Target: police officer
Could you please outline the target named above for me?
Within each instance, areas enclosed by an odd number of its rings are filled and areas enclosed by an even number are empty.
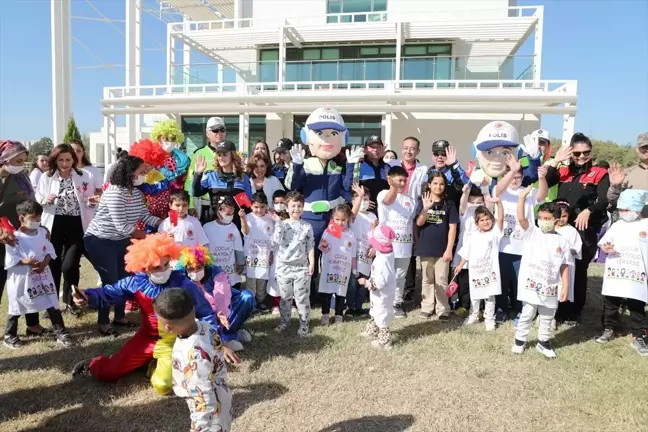
[[[358,163],[351,163],[347,162],[346,166],[345,187],[351,188],[352,183],[358,182],[363,186],[367,187],[370,193],[369,198],[374,204],[372,211],[377,215],[377,196],[380,191],[388,189],[387,174],[390,168],[383,160],[384,152],[384,144],[381,138],[377,136],[372,136],[366,140],[364,147],[364,156],[362,161]]]
[[[273,151],[277,156],[279,160],[272,166],[273,175],[279,179],[283,186],[285,186],[285,180],[290,164],[291,160],[290,155],[290,151],[293,146],[293,141],[288,138],[281,138],[278,142],[276,147]]]
[[[447,183],[446,194],[446,198],[453,201],[458,209],[463,186],[469,182],[469,179],[457,160],[456,155],[456,149],[450,146],[448,140],[437,140],[432,145],[433,163],[428,172],[428,177],[435,172],[441,172],[446,179]]]

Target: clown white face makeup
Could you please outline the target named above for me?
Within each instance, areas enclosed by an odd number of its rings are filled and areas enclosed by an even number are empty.
[[[325,129],[321,130],[307,130],[307,138],[311,153],[313,155],[321,159],[329,160],[337,156],[344,144],[344,132],[331,129]]]

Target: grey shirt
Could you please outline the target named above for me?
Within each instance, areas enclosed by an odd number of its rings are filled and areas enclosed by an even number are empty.
[[[294,266],[308,266],[308,255],[314,248],[314,236],[312,228],[310,224],[302,220],[296,220],[288,219],[276,224],[272,240],[274,248],[277,248],[277,263]]]

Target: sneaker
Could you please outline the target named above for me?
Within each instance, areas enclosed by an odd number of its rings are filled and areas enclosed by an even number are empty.
[[[371,346],[374,348],[380,349],[391,350],[392,348],[392,343],[390,342],[388,342],[384,344],[377,340],[373,340],[372,342],[371,340]]]
[[[265,313],[269,312],[270,309],[269,308],[265,303],[260,303],[257,309],[261,313]]]
[[[355,318],[357,309],[353,308],[349,308],[344,312],[344,316],[350,318]]]
[[[91,360],[89,359],[85,359],[76,364],[73,368],[72,373],[72,377],[75,378],[86,376],[90,376],[89,365]]]
[[[330,316],[328,315],[322,315],[321,320],[321,324],[324,326],[328,326],[330,323]]]
[[[453,314],[459,317],[465,317],[469,314],[469,310],[463,307],[459,307],[453,311]]]
[[[496,330],[496,323],[493,321],[489,321],[485,322],[485,328],[487,332],[494,331]]]
[[[425,312],[421,311],[419,314],[419,317],[423,319],[430,319],[433,315],[433,314],[429,312]]]
[[[567,320],[563,321],[563,324],[568,327],[575,327],[579,325],[579,323],[577,320],[569,319],[571,320]]]
[[[442,323],[448,323],[449,321],[449,316],[447,315],[442,315],[438,317],[438,320]]]
[[[403,310],[402,305],[403,304],[396,304],[398,305],[394,305],[394,313],[395,313],[394,317],[399,319],[406,318],[407,316],[406,312]]]
[[[243,342],[248,343],[252,341],[252,337],[250,333],[247,330],[243,329],[239,329],[237,332],[237,339]]]
[[[244,348],[241,342],[237,340],[231,340],[225,343],[225,345],[233,351],[235,352],[243,350]]]
[[[336,324],[340,324],[343,323],[343,316],[339,315],[336,315],[335,318],[335,322]]]
[[[356,315],[354,315],[358,318],[364,318],[369,317],[369,309],[359,308],[357,309],[356,310]]]
[[[57,343],[62,345],[65,347],[72,347],[76,345],[76,341],[75,340],[70,334],[65,332],[65,333],[58,334],[56,338],[57,339]]]
[[[288,329],[290,325],[289,323],[281,323],[274,329],[275,332],[280,333],[281,333]]]
[[[309,335],[309,328],[308,324],[304,323],[300,323],[300,325],[297,332],[297,335],[301,337],[305,337]]]
[[[638,353],[641,356],[648,356],[648,347],[643,337],[634,337],[633,339],[632,346]]]
[[[473,315],[469,315],[465,320],[463,324],[467,326],[472,325],[479,323],[479,316],[477,315],[471,314]]]
[[[516,354],[522,354],[525,350],[526,346],[526,342],[515,339],[515,341],[512,347],[512,352]]]
[[[3,345],[8,348],[11,349],[18,349],[22,347],[22,343],[20,339],[16,336],[5,336],[4,338]]]
[[[276,306],[272,308],[272,310],[271,314],[274,315],[279,315],[280,313],[279,307]]]
[[[558,324],[557,326],[557,320],[554,318],[551,323],[551,330],[555,332],[556,331],[557,331]]]
[[[550,341],[539,341],[536,346],[537,351],[544,355],[546,357],[551,359],[556,358],[556,353]]]
[[[505,322],[507,318],[507,314],[501,309],[497,309],[495,316],[495,320],[497,324],[501,324]]]
[[[31,337],[40,337],[45,336],[51,333],[52,332],[48,329],[44,328],[39,332],[33,331],[28,328],[26,330],[26,336]]]
[[[605,344],[615,339],[615,334],[613,330],[608,328],[606,328],[601,335],[596,338],[594,342],[601,344]]]
[[[517,314],[513,319],[513,327],[517,329],[518,323],[519,323],[520,315],[522,314]]]

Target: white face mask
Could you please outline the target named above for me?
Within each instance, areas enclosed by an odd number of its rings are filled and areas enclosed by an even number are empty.
[[[233,215],[227,215],[219,214],[220,218],[220,220],[223,224],[227,224],[231,223],[233,219]]]
[[[205,272],[203,268],[202,270],[195,272],[189,272],[189,276],[191,280],[198,282],[202,280],[205,274]]]
[[[41,222],[39,221],[30,221],[28,222],[27,222],[26,226],[28,229],[35,230],[39,228],[41,224]]]
[[[151,273],[149,276],[150,280],[155,284],[162,284],[166,283],[169,279],[173,269],[170,268],[162,272]]]
[[[540,229],[543,233],[548,233],[554,231],[555,221],[551,220],[538,220],[538,225]]]
[[[138,175],[136,179],[133,181],[133,185],[136,186],[142,185],[145,181],[145,176],[143,175]]]
[[[360,205],[360,211],[364,212],[368,211],[369,207],[369,201],[367,201],[363,200]]]
[[[176,143],[171,141],[162,141],[161,144],[162,147],[165,152],[170,153],[175,149],[176,145]]]
[[[6,171],[10,174],[17,174],[23,171],[23,166],[7,165],[5,165],[5,171]]]
[[[630,222],[635,221],[640,216],[639,212],[629,211],[619,211],[619,216],[623,221]]]
[[[277,212],[285,211],[286,209],[286,208],[285,204],[275,204],[274,206],[274,210]]]

